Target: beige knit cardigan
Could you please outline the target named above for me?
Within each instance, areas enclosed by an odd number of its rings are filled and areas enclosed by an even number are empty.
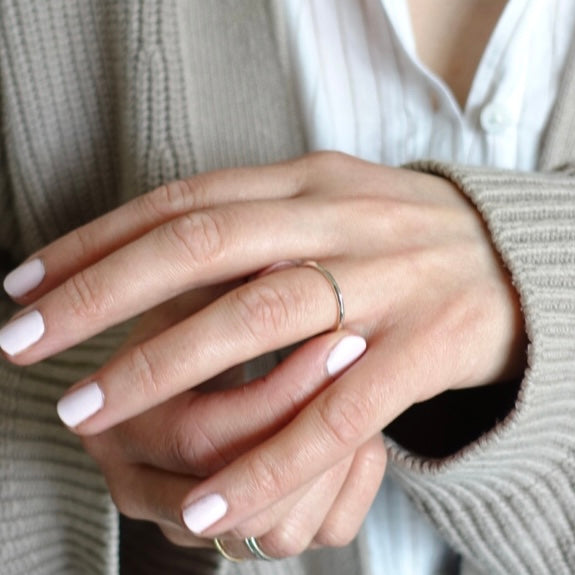
[[[215,168],[272,162],[305,152],[294,96],[286,78],[284,40],[269,12],[272,0],[0,0],[0,258],[5,272],[31,252],[72,228],[165,181]],[[451,178],[480,210],[521,297],[529,339],[528,368],[510,412],[486,432],[449,457],[422,457],[389,439],[392,471],[419,507],[457,551],[487,573],[552,575],[575,572],[575,179],[575,55],[570,59],[541,154],[538,173],[518,173],[432,163],[415,166]],[[97,468],[83,453],[79,441],[59,425],[53,408],[66,386],[97,367],[117,345],[123,330],[118,328],[29,369],[0,364],[0,574],[5,575],[118,574],[119,521]],[[135,549],[137,558],[125,572],[138,573],[367,574],[362,536],[346,549],[315,552],[288,561],[231,566],[211,552],[179,554],[140,543],[149,529],[142,524],[126,530],[126,549]],[[1,299],[0,310],[4,319],[15,309],[7,299]]]

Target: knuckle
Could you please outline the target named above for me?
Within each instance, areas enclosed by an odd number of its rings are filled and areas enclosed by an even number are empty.
[[[223,230],[227,228],[222,220],[222,212],[214,211],[202,211],[183,215],[167,224],[166,229],[170,240],[179,251],[183,250],[186,260],[195,266],[199,266],[209,264],[216,260],[222,255],[224,246],[224,237]]]
[[[81,318],[91,318],[104,316],[110,308],[112,303],[110,291],[103,288],[101,277],[90,268],[85,268],[70,278],[65,282],[64,287],[67,299],[75,314]]]
[[[136,200],[138,206],[147,214],[154,216],[158,216],[163,219],[181,211],[186,206],[186,187],[183,181],[175,181],[162,185],[151,192],[142,196]]]
[[[86,225],[75,229],[71,234],[74,239],[77,247],[78,253],[76,257],[83,259],[87,255],[94,253],[94,248],[98,245],[91,230],[92,230],[92,226]]]
[[[249,496],[255,500],[262,502],[276,501],[285,495],[288,487],[289,476],[286,471],[277,461],[270,459],[268,455],[261,450],[257,450],[248,460],[247,464],[246,475],[248,479],[246,484],[250,487],[249,492]]]
[[[145,214],[151,214],[154,219],[158,216],[162,219],[207,205],[208,193],[208,189],[209,185],[205,182],[203,176],[197,175],[192,178],[180,180],[175,180],[162,185],[147,194],[140,197],[136,200],[138,206],[143,210]]]
[[[355,445],[364,435],[368,416],[371,412],[369,401],[354,391],[348,390],[343,391],[339,390],[335,393],[328,393],[319,404],[318,413],[320,420],[330,437],[343,446]]]
[[[297,529],[294,522],[288,522],[277,528],[272,532],[259,540],[264,551],[271,556],[278,559],[297,556],[304,552],[308,547],[310,542],[309,537],[306,537],[304,530],[301,529],[301,524]]]
[[[283,287],[273,287],[267,284],[252,283],[245,286],[241,289],[235,291],[230,295],[233,299],[232,303],[237,311],[238,316],[244,327],[256,341],[267,341],[276,336],[285,332],[289,327],[293,317],[297,311],[298,307],[293,294],[290,290]]]
[[[310,160],[314,163],[317,169],[322,169],[329,173],[335,170],[339,171],[344,163],[348,162],[351,156],[339,151],[317,151],[309,155]]]
[[[174,437],[169,437],[166,447],[167,452],[173,454],[177,468],[189,473],[193,473],[197,477],[206,477],[213,474],[227,464],[228,460],[222,452],[210,434],[205,432],[199,422],[186,419],[176,428]]]
[[[155,400],[163,396],[164,388],[165,387],[163,379],[160,375],[153,358],[147,348],[145,343],[134,346],[128,353],[127,359],[128,365],[128,370],[131,379],[130,384],[139,395],[145,398],[149,398]]]
[[[90,455],[101,467],[109,458],[109,452],[106,456],[107,449],[106,448],[106,443],[103,439],[104,435],[88,436],[83,436],[81,439],[83,447],[87,454]]]
[[[171,453],[174,461],[176,469],[185,469],[195,474],[201,468],[198,464],[199,460],[197,453],[197,445],[196,440],[192,438],[187,425],[184,422],[176,428],[174,437],[165,438],[165,453]]]
[[[364,475],[370,473],[375,473],[383,478],[383,476],[387,463],[387,453],[383,439],[383,435],[382,435],[369,442],[362,451],[359,461],[360,469],[360,475]]]
[[[343,547],[351,543],[357,534],[356,530],[343,518],[338,518],[326,521],[315,536],[314,541],[319,545],[326,547]]]
[[[124,515],[130,518],[137,519],[142,518],[142,511],[136,500],[131,489],[126,486],[125,477],[128,474],[126,467],[114,465],[115,466],[103,467],[102,469],[111,499],[118,510]]]
[[[106,479],[111,498],[114,504],[120,513],[131,519],[141,519],[142,517],[141,509],[130,495],[130,492],[118,486],[116,482],[107,477]]]

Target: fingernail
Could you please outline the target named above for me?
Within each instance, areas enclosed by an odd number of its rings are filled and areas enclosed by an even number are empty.
[[[60,399],[57,405],[57,413],[64,424],[71,428],[75,427],[101,409],[104,404],[104,395],[101,389],[97,383],[93,382],[86,385],[66,395]]]
[[[45,330],[44,322],[41,313],[35,310],[11,321],[0,330],[0,348],[6,353],[13,356],[21,352],[40,340]]]
[[[19,298],[38,286],[42,281],[45,275],[45,269],[43,263],[40,259],[34,259],[21,265],[8,274],[4,280],[4,289],[8,295],[14,298]]]
[[[334,376],[350,365],[363,354],[367,346],[366,340],[359,336],[351,335],[343,338],[332,350],[327,359],[326,365],[329,376]]]
[[[198,500],[184,509],[182,514],[184,522],[190,531],[198,535],[225,516],[228,506],[225,500],[219,494],[211,494]]]

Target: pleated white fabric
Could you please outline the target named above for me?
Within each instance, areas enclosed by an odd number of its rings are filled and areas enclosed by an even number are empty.
[[[289,52],[302,110],[310,149],[340,150],[372,161],[395,165],[422,159],[429,159],[525,170],[533,169],[546,123],[557,94],[559,79],[564,66],[575,16],[575,4],[570,0],[512,0],[508,2],[480,62],[464,110],[460,107],[447,85],[422,64],[417,54],[406,0],[288,0],[285,5]]]

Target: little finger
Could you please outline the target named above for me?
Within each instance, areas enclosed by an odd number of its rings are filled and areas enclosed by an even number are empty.
[[[347,545],[357,535],[381,485],[384,476],[387,458],[382,432],[378,434],[357,450],[347,477],[338,495],[313,539],[316,546],[339,547]]]

